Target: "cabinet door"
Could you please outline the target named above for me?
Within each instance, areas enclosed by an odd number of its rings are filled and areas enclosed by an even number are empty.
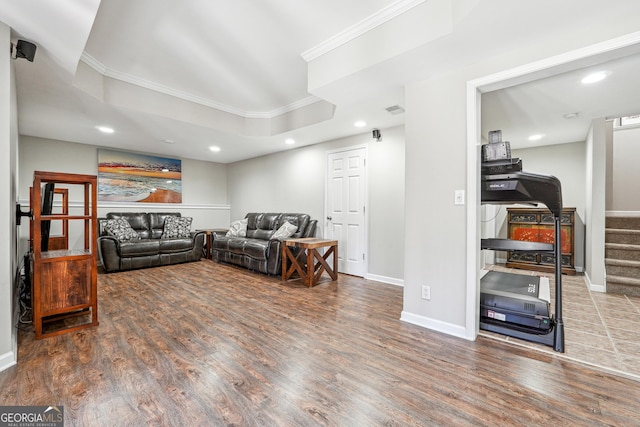
[[[46,316],[62,312],[74,307],[79,307],[91,305],[92,300],[92,287],[86,284],[91,283],[92,265],[91,258],[81,258],[79,259],[61,259],[54,262],[42,262],[40,273],[40,298],[39,303],[42,316]]]

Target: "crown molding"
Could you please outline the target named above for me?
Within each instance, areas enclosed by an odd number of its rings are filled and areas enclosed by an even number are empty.
[[[168,95],[242,117],[247,118],[266,119],[270,119],[291,111],[310,105],[321,100],[320,98],[313,96],[309,96],[290,104],[271,111],[263,112],[256,112],[248,111],[237,108],[206,98],[182,91],[151,81],[129,74],[110,69],[86,52],[83,52],[81,58],[84,63],[105,77],[113,79]]]
[[[353,40],[367,32],[385,23],[411,9],[423,3],[428,0],[398,0],[354,25],[301,54],[302,58],[308,63],[324,54]]]
[[[312,95],[307,97],[288,105],[282,107],[267,113],[247,113],[246,117],[255,118],[273,118],[281,115],[307,106],[316,103],[322,99]]]

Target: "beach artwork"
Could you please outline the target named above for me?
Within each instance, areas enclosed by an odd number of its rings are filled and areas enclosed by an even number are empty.
[[[181,166],[181,160],[112,150],[98,149],[98,201],[123,202],[166,203],[182,203]]]

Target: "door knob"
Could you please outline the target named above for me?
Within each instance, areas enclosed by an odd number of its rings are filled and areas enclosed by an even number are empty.
[[[332,219],[332,217],[331,216],[327,216],[327,220],[331,221]]]

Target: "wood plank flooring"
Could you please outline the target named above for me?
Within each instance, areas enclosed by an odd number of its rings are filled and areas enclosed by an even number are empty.
[[[99,326],[35,342],[32,330],[20,332],[19,364],[0,374],[0,405],[64,405],[66,426],[377,426],[497,426],[640,425],[640,383],[555,356],[483,337],[473,342],[437,333],[399,321],[402,304],[402,288],[340,274],[338,282],[326,282],[311,288],[205,260],[194,263],[99,276]]]

